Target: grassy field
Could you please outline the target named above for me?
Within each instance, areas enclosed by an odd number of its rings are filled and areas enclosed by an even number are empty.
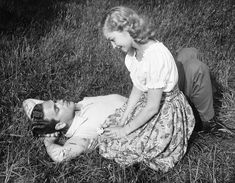
[[[78,101],[85,96],[92,96],[116,93],[128,96],[132,85],[127,71],[123,63],[124,55],[116,50],[112,50],[109,43],[105,41],[98,26],[101,17],[107,8],[117,5],[128,5],[151,17],[155,23],[157,32],[157,39],[164,42],[174,55],[179,48],[188,46],[200,49],[204,56],[203,62],[208,63],[216,92],[214,97],[216,114],[216,121],[224,124],[230,128],[235,128],[235,63],[234,36],[235,8],[232,0],[154,0],[89,0],[83,1],[43,0],[39,1],[25,0],[1,0],[0,5],[0,31],[0,65],[0,88],[0,182],[30,183],[53,182],[89,182],[119,182],[128,183],[140,182],[183,183],[195,182],[208,183],[230,183],[235,182],[235,139],[233,135],[216,131],[204,133],[194,133],[187,154],[173,169],[166,173],[156,172],[141,164],[135,165],[124,169],[114,162],[103,158],[98,154],[98,150],[85,153],[71,161],[58,164],[54,163],[46,153],[42,140],[33,138],[29,130],[29,122],[23,112],[22,107],[22,101],[27,98],[50,99],[58,99],[62,98],[74,101]]]

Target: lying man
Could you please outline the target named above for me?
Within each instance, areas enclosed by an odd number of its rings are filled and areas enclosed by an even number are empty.
[[[64,101],[62,100],[55,102],[51,100],[45,101],[34,99],[27,99],[23,102],[23,106],[24,110],[28,117],[32,122],[32,131],[34,136],[46,136],[44,142],[47,152],[52,159],[56,162],[60,162],[64,160],[68,160],[75,157],[79,155],[84,151],[94,149],[97,145],[97,139],[98,135],[102,133],[102,125],[105,121],[108,116],[114,113],[116,109],[121,107],[127,99],[125,97],[115,94],[110,95],[93,97],[86,97],[81,101],[77,103]],[[69,139],[62,145],[57,143],[57,134],[62,132],[66,133],[64,135]],[[47,134],[56,134],[56,135],[49,135]]]

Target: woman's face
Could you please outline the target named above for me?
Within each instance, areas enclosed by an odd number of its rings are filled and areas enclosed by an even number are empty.
[[[75,106],[74,102],[69,102],[61,100],[60,100],[56,102],[52,102],[54,101],[50,100],[45,102],[41,105],[43,105],[44,119],[51,120],[53,119],[57,121],[64,122],[68,122],[72,120],[73,120],[75,112]]]
[[[127,31],[111,31],[113,32],[106,31],[104,30],[103,32],[105,37],[110,41],[113,47],[113,48],[117,48],[123,50],[121,51],[127,52],[132,48],[133,44],[133,39]]]

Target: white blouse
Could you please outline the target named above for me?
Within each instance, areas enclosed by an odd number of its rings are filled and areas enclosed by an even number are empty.
[[[138,61],[135,54],[131,55],[127,54],[125,58],[125,64],[130,73],[130,76],[134,85],[140,90],[145,92],[151,89],[163,88],[163,92],[168,92],[172,90],[178,81],[178,73],[176,65],[173,57],[169,50],[165,47],[163,43],[159,42],[156,42],[146,49],[141,60],[142,61]]]

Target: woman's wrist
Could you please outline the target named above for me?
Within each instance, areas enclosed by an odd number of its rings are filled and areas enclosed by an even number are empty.
[[[129,135],[132,131],[129,124],[127,124],[123,126],[123,130],[124,130],[126,135]]]
[[[125,126],[126,116],[124,119],[123,117],[120,121],[120,125],[121,125]]]

